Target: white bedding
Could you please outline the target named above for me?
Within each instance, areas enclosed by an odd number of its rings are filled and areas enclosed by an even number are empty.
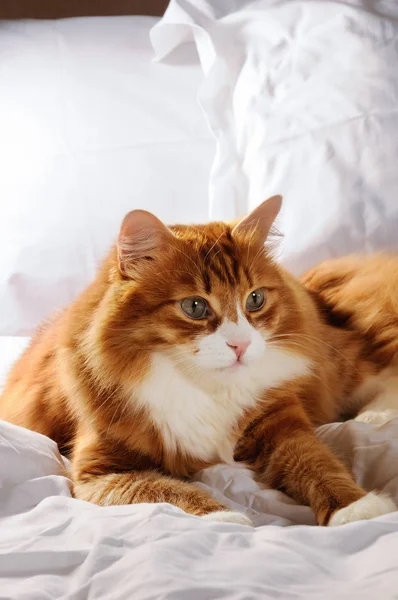
[[[280,193],[285,198],[278,228],[285,234],[280,246],[280,258],[288,268],[300,273],[323,259],[355,252],[369,252],[386,249],[398,249],[398,136],[398,3],[394,0],[199,0],[172,0],[164,18],[150,33],[158,57],[167,57],[168,52],[188,39],[195,40],[204,73],[204,80],[200,90],[201,104],[217,141],[217,150],[210,181],[212,216],[218,218],[239,217],[268,197]]]
[[[232,524],[217,524],[187,515],[169,505],[141,505],[104,508],[70,498],[69,480],[64,475],[64,464],[53,442],[38,434],[0,421],[0,598],[7,600],[103,599],[132,600],[209,600],[223,598],[238,600],[264,600],[268,598],[373,600],[377,597],[383,600],[398,598],[398,512],[367,522],[360,522],[336,528],[314,527],[310,509],[297,505],[281,493],[260,488],[244,470],[220,465],[201,474],[198,479],[223,501],[250,514],[257,525],[254,529]],[[372,487],[376,484],[398,498],[398,420],[379,429],[357,423],[339,424],[324,428],[323,435],[352,458],[357,479]],[[307,524],[299,527],[280,527],[291,523]]]
[[[8,336],[0,336],[0,394],[4,384],[9,370],[12,365],[28,345],[30,338],[26,337]]]
[[[31,335],[39,323],[64,306],[92,279],[99,263],[116,237],[123,217],[130,209],[149,209],[168,222],[203,221],[209,219],[208,182],[215,143],[197,101],[197,92],[202,76],[193,48],[184,50],[167,65],[154,63],[149,34],[155,17],[120,17],[84,18],[42,21],[0,21],[0,335]]]

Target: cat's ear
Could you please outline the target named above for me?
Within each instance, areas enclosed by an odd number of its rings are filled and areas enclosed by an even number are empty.
[[[248,215],[240,220],[232,229],[232,235],[250,234],[255,231],[259,239],[265,242],[272,226],[280,210],[282,203],[282,196],[276,195],[263,202]]]
[[[153,260],[162,253],[170,243],[174,242],[174,237],[171,231],[156,217],[151,213],[144,210],[133,210],[125,216],[121,226],[117,244],[119,269],[122,274],[125,275],[134,270],[142,260]]]

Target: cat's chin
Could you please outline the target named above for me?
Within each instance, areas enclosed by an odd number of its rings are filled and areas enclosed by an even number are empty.
[[[231,365],[224,367],[212,368],[213,375],[219,382],[226,383],[224,382],[244,385],[250,372],[250,369],[248,364],[237,361]]]
[[[243,369],[247,367],[248,366],[239,361],[236,361],[228,366],[217,368],[216,371],[222,373],[235,373],[243,370]]]

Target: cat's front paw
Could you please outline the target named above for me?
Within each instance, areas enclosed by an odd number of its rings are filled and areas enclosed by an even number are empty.
[[[245,515],[239,512],[235,511],[230,511],[226,510],[224,511],[218,511],[206,514],[202,518],[206,520],[218,522],[231,523],[253,527],[252,521]]]
[[[366,410],[362,413],[358,414],[355,420],[360,422],[379,425],[383,425],[398,416],[398,409],[386,409],[377,411],[375,410]]]
[[[370,492],[365,496],[354,502],[344,508],[339,510],[334,513],[329,521],[328,526],[337,526],[361,520],[367,520],[389,513],[397,511],[397,507],[391,498],[383,494],[378,494],[374,492]]]

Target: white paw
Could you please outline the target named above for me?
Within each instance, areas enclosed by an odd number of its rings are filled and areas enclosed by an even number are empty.
[[[365,496],[344,508],[337,511],[333,514],[327,526],[336,526],[360,520],[367,520],[389,513],[397,511],[397,508],[392,499],[385,495],[381,494],[377,494],[374,492],[370,492]]]
[[[382,425],[398,416],[398,411],[395,409],[388,409],[384,410],[377,411],[371,410],[367,410],[359,414],[354,420],[358,421],[371,424]]]
[[[233,523],[253,527],[252,521],[245,515],[239,512],[226,510],[224,511],[219,511],[206,514],[202,518],[206,520],[218,522]]]

